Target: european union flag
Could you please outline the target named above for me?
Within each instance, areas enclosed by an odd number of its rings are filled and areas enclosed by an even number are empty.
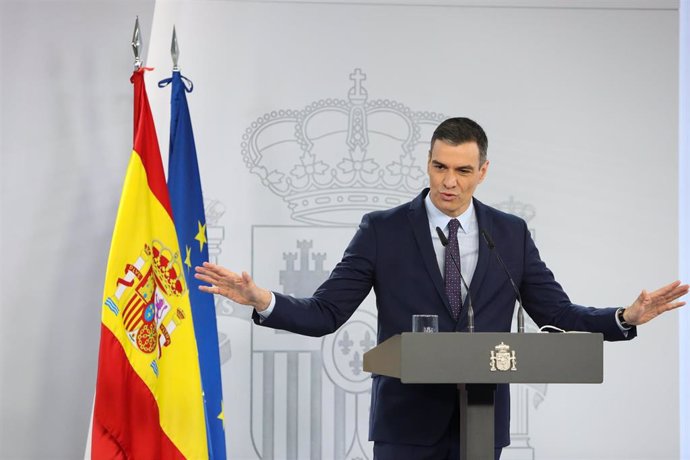
[[[179,71],[174,71],[171,78],[159,82],[159,87],[163,87],[172,82],[169,154],[168,185],[174,222],[177,233],[188,285],[199,358],[201,377],[204,394],[208,444],[208,451],[211,459],[226,459],[222,388],[218,336],[215,309],[213,297],[203,293],[198,288],[199,283],[194,277],[193,268],[208,260],[208,251],[205,213],[196,150],[186,94],[194,89],[191,81],[182,76]]]

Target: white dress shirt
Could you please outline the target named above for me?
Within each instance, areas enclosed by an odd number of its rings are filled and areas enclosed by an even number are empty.
[[[457,218],[460,224],[457,235],[458,239],[460,259],[458,263],[460,266],[462,276],[469,287],[478,262],[479,248],[479,235],[478,224],[473,203],[471,200],[469,207]],[[432,202],[429,193],[424,200],[427,213],[432,241],[437,260],[442,276],[445,274],[445,250],[436,231],[436,227],[441,228],[448,238],[449,223],[452,218],[440,211]],[[466,293],[465,288],[461,285],[461,291],[464,303]]]

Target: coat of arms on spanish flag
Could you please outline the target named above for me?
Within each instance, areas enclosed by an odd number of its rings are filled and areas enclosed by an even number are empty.
[[[197,459],[208,458],[208,452],[201,381],[189,292],[175,228],[155,129],[144,81],[144,68],[134,71],[131,80],[134,86],[134,144],[125,179],[110,249],[103,296],[101,333],[92,437],[92,458],[131,458],[153,459],[184,458]]]

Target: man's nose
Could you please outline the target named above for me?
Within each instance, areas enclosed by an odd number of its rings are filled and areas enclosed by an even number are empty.
[[[443,182],[444,187],[448,188],[452,188],[457,185],[457,182],[455,176],[450,172],[449,172],[444,175]]]

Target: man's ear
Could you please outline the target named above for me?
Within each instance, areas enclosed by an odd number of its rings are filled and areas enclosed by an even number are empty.
[[[480,178],[479,183],[483,182],[484,178],[485,178],[488,171],[489,165],[489,160],[486,160],[482,166],[480,168]]]

